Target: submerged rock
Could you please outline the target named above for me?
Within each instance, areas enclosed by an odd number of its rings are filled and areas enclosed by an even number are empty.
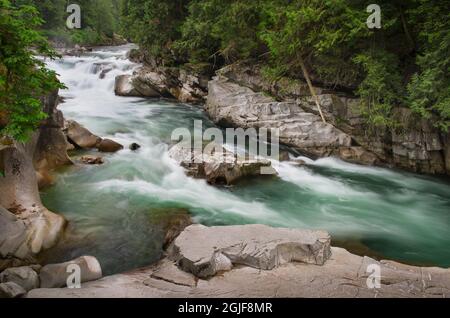
[[[94,63],[91,71],[95,74],[99,74],[99,78],[102,79],[104,79],[107,73],[108,73],[114,69],[115,69],[115,66],[113,64],[105,62],[100,62],[98,63]]]
[[[100,165],[104,163],[104,159],[102,157],[86,155],[87,156],[83,156],[79,159],[85,164],[96,165]]]
[[[13,282],[20,286],[25,290],[28,291],[39,287],[39,279],[38,275],[35,270],[28,266],[24,266],[18,267],[9,268],[3,271],[0,275],[0,282],[3,283]]]
[[[299,166],[303,166],[307,164],[306,163],[303,159],[296,158],[292,160],[288,163]]]
[[[36,172],[36,176],[38,184],[38,188],[41,189],[50,186],[54,184],[54,177],[46,170],[37,170]]]
[[[102,140],[101,138],[94,134],[74,120],[67,120],[65,126],[65,131],[68,139],[72,143],[81,148],[93,148],[97,146]]]
[[[331,254],[330,245],[331,237],[326,231],[317,231],[280,228],[274,228],[262,225],[226,226],[208,227],[196,224],[186,228],[174,242],[169,253],[170,258],[176,261],[181,269],[198,277],[205,277],[214,276],[218,271],[229,270],[235,265],[244,265],[265,270],[270,270],[282,264],[290,262],[302,262],[312,264],[323,265]]]
[[[87,52],[92,51],[92,49],[77,45],[76,44],[73,48],[65,49],[62,53],[63,55],[74,56],[78,57]]]
[[[188,175],[198,178],[205,178],[209,183],[214,184],[224,183],[229,185],[234,183],[243,177],[263,175],[271,175],[267,173],[262,174],[262,168],[271,169],[272,174],[277,174],[271,167],[271,162],[265,159],[245,158],[234,154],[226,150],[220,145],[215,145],[211,152],[207,151],[202,152],[191,149],[190,144],[178,143],[169,150],[169,156],[175,160],[183,167],[187,170]]]
[[[104,152],[116,152],[123,149],[123,146],[120,144],[112,140],[108,139],[103,139],[96,146],[99,151]]]
[[[173,241],[185,228],[193,223],[190,215],[188,209],[178,208],[163,208],[161,209],[153,209],[151,215],[151,220],[153,224],[158,225],[162,230],[164,234],[163,243],[163,249],[167,248]]]
[[[80,281],[81,283],[99,279],[102,277],[102,270],[100,264],[96,258],[92,256],[83,256],[73,260],[65,263],[45,265],[40,271],[40,276],[41,288],[52,288],[65,287],[67,284],[67,280],[69,276],[72,272],[68,270],[70,265],[78,265],[80,269]]]

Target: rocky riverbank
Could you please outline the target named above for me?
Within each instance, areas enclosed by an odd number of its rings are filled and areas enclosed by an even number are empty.
[[[36,263],[38,254],[52,247],[57,243],[65,228],[66,221],[63,217],[48,210],[42,203],[39,192],[40,188],[53,184],[53,170],[59,167],[74,164],[68,155],[67,151],[76,148],[96,148],[101,152],[116,152],[124,147],[112,140],[99,138],[75,121],[65,121],[62,112],[57,109],[59,102],[58,92],[56,91],[42,99],[43,111],[49,116],[42,123],[26,144],[15,142],[0,149],[0,169],[3,175],[0,179],[0,270],[10,267],[14,267]]]
[[[66,152],[67,143],[62,130],[64,120],[61,112],[57,110],[58,100],[58,92],[56,91],[43,99],[44,111],[48,117],[26,144],[15,142],[10,146],[0,151],[0,168],[4,175],[0,180],[0,269],[32,263],[36,262],[36,257],[42,250],[47,249],[55,245],[64,228],[66,222],[63,217],[51,212],[42,204],[39,193],[39,186],[47,185],[52,182],[51,170],[59,166],[72,164]]]
[[[432,125],[433,119],[426,120],[418,118],[407,108],[396,109],[396,118],[401,125],[399,129],[378,128],[376,132],[367,129],[360,100],[346,93],[315,87],[327,123],[322,123],[306,82],[282,77],[274,81],[263,76],[260,65],[248,61],[229,65],[217,71],[215,77],[211,77],[211,72],[200,72],[191,68],[163,67],[161,62],[133,51],[130,56],[134,61],[144,63],[143,67],[139,69],[132,75],[119,76],[116,80],[116,94],[123,96],[171,97],[183,102],[200,103],[205,104],[205,110],[214,122],[224,127],[258,128],[263,127],[280,128],[280,141],[302,153],[317,158],[322,157],[335,156],[349,162],[367,165],[378,165],[396,167],[415,172],[441,175],[450,174],[450,135],[443,133]]]
[[[361,257],[350,253],[342,248],[330,247],[330,237],[327,232],[277,228],[259,225],[205,227],[201,225],[191,225],[184,230],[168,248],[166,257],[155,265],[126,273],[104,277],[100,280],[84,283],[80,289],[56,288],[43,288],[31,290],[26,297],[33,298],[60,297],[200,297],[439,297],[450,297],[450,269],[415,267],[389,261],[377,261],[368,257]],[[380,270],[380,286],[373,285],[372,275],[374,266]]]
[[[198,225],[189,226],[178,236],[185,226],[191,222],[189,217],[169,219],[167,208],[163,208],[164,245],[166,256],[156,264],[147,268],[101,278],[102,271],[98,261],[89,256],[66,263],[48,265],[43,268],[37,264],[37,255],[55,245],[64,230],[65,219],[47,210],[41,202],[38,189],[52,183],[52,169],[74,163],[66,153],[70,149],[109,152],[120,151],[127,143],[134,152],[140,147],[129,139],[125,143],[99,137],[75,121],[65,121],[61,112],[57,110],[58,98],[56,92],[43,100],[48,117],[27,144],[2,144],[0,151],[0,168],[4,175],[0,180],[0,271],[12,267],[0,274],[0,295],[8,297],[151,297],[241,297],[339,297],[449,297],[449,269],[409,266],[389,261],[379,261],[354,255],[340,248],[331,247],[331,236],[327,232],[276,228],[260,225],[209,227]],[[354,129],[361,116],[353,113],[354,125],[343,124],[334,112],[349,112],[355,100],[318,89],[328,123],[323,123],[315,112],[313,103],[301,83],[293,84],[285,89],[269,87],[254,69],[247,70],[243,67],[222,69],[211,81],[207,75],[190,70],[148,64],[131,75],[119,76],[116,80],[116,94],[127,96],[172,97],[184,102],[205,104],[205,109],[215,122],[223,126],[256,127],[280,127],[282,142],[313,157],[338,156],[348,161],[369,164],[393,164],[394,160],[384,143],[380,146],[386,153],[363,142]],[[212,153],[196,165],[191,165],[190,160],[196,154],[174,146],[167,154],[177,161],[190,176],[206,179],[211,184],[223,183],[231,184],[241,179],[258,174],[260,168],[270,168],[270,161],[244,161],[225,151],[226,162],[217,161],[217,153]],[[400,138],[401,146],[424,156],[413,161],[420,172],[442,173],[443,166],[437,158],[445,156],[444,141],[428,125],[419,135],[425,139],[423,143],[418,142],[414,134],[409,137],[413,146]],[[83,266],[82,289],[63,289],[68,273],[64,270],[73,263]],[[367,285],[369,264],[379,265],[381,272],[381,288],[370,289]],[[110,165],[112,161],[91,153],[80,158],[82,163]],[[134,154],[144,153],[150,146],[137,139],[144,147]],[[146,250],[152,240],[141,240]],[[103,70],[95,68],[95,79]],[[119,206],[120,213],[126,212],[127,207]],[[117,73],[105,75],[112,80]],[[248,212],[255,212],[249,205]],[[97,193],[94,189],[93,193],[97,201]],[[109,210],[106,218],[112,217]]]
[[[415,172],[430,174],[450,175],[450,132],[443,133],[437,128],[433,126],[434,118],[427,120],[420,118],[407,108],[397,108],[395,115],[396,120],[400,125],[398,129],[379,128],[375,130],[369,129],[364,116],[364,110],[359,99],[352,96],[345,92],[324,89],[320,87],[315,87],[326,121],[351,138],[351,146],[346,149],[341,147],[337,153],[332,151],[322,155],[336,155],[347,161],[365,164],[378,164],[396,167]],[[255,92],[264,92],[269,95],[275,100],[289,102],[305,112],[319,115],[316,106],[305,82],[282,77],[273,82],[262,75],[261,66],[256,63],[244,62],[227,66],[217,72],[217,78],[209,84],[214,88],[220,85],[220,79],[250,89]],[[298,110],[294,111],[284,109],[274,111],[272,117],[287,125],[297,116]],[[306,151],[303,146],[298,147],[296,139],[294,145],[299,151]],[[243,105],[247,108],[251,108],[253,103],[249,101]],[[221,120],[222,115],[216,115],[212,117]],[[212,104],[217,99],[213,97]],[[236,87],[233,92],[238,92]],[[233,90],[227,93],[232,94]]]

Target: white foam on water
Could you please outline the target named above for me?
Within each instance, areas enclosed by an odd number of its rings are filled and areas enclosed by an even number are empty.
[[[161,158],[160,164],[164,164],[168,171],[163,177],[159,183],[140,179],[129,180],[117,179],[108,180],[92,184],[92,188],[109,191],[130,193],[139,193],[146,196],[150,196],[163,201],[183,202],[191,207],[205,209],[207,213],[228,213],[237,215],[255,220],[269,220],[274,223],[283,223],[278,212],[276,212],[268,208],[263,204],[255,201],[245,201],[232,194],[220,190],[210,185],[205,181],[191,178],[186,175],[183,169],[169,157],[166,151]]]
[[[449,242],[448,235],[449,220],[442,211],[447,210],[450,186],[446,183],[406,173],[375,167],[370,167],[347,163],[335,158],[323,158],[315,160],[305,157],[297,157],[305,162],[305,166],[298,166],[288,162],[273,161],[280,179],[285,182],[273,181],[286,188],[287,197],[271,197],[257,186],[249,186],[250,191],[242,195],[233,189],[229,190],[212,186],[203,180],[194,179],[187,176],[182,168],[168,156],[168,140],[172,126],[189,122],[184,116],[194,116],[197,111],[178,104],[166,105],[160,101],[131,97],[114,96],[114,83],[116,75],[131,74],[138,66],[124,57],[129,47],[97,49],[83,57],[66,57],[57,61],[47,61],[48,65],[57,72],[69,89],[60,92],[66,101],[59,106],[67,119],[75,119],[100,136],[114,139],[126,147],[115,154],[105,154],[106,164],[100,167],[83,167],[87,175],[75,180],[77,186],[90,193],[89,198],[104,194],[112,198],[117,194],[123,194],[125,198],[134,196],[148,198],[150,202],[189,206],[195,211],[202,210],[196,215],[211,222],[233,220],[240,216],[244,222],[263,223],[280,226],[306,228],[318,228],[353,236],[386,237],[395,238],[414,246],[422,243]],[[85,216],[79,216],[84,225],[90,223],[92,231],[102,231],[101,227],[97,225],[95,218],[106,218],[88,210]],[[389,183],[395,191],[388,192],[365,186],[363,176],[375,184]],[[99,72],[94,72],[98,63],[113,66],[103,79],[99,79]],[[63,176],[57,186],[62,187],[74,186],[70,175],[66,184]],[[135,141],[143,147],[133,153],[127,146]],[[120,195],[117,204],[119,208],[127,209],[127,204]],[[244,154],[246,149],[238,149],[239,153]],[[269,187],[268,191],[280,193]],[[229,150],[231,145],[224,145]]]
[[[337,180],[334,180],[330,178],[313,172],[304,167],[300,167],[288,162],[279,162],[277,168],[280,178],[297,186],[300,188],[306,189],[326,195],[339,197],[340,199],[344,201],[353,197],[358,196],[373,197],[374,193],[359,191]]]

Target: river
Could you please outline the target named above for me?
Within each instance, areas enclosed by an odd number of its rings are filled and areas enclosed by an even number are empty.
[[[129,46],[110,48],[98,48],[82,57],[70,57],[48,62],[68,88],[59,92],[66,100],[59,106],[67,119],[75,119],[97,135],[113,139],[123,144],[125,149],[114,154],[105,154],[106,164],[99,166],[78,165],[58,171],[56,184],[44,190],[42,196],[45,205],[50,209],[65,216],[69,221],[66,237],[58,246],[46,253],[46,262],[69,260],[81,255],[93,255],[99,259],[105,274],[111,274],[151,264],[161,256],[162,231],[155,219],[162,214],[177,211],[188,211],[196,222],[209,225],[260,223],[276,226],[323,229],[332,233],[333,245],[343,246],[356,253],[371,255],[413,264],[450,267],[450,183],[446,180],[399,171],[349,164],[334,158],[314,160],[303,158],[307,164],[301,167],[282,161],[278,168],[279,177],[249,179],[232,187],[213,187],[204,181],[187,177],[182,169],[167,156],[172,131],[179,127],[193,127],[193,119],[202,120],[205,128],[213,126],[200,106],[188,105],[166,100],[114,96],[114,78],[118,75],[132,72],[136,65],[124,58]],[[113,69],[100,80],[96,63],[114,65]],[[134,141],[143,147],[134,153],[127,148]],[[77,156],[96,151],[75,151],[72,155]]]

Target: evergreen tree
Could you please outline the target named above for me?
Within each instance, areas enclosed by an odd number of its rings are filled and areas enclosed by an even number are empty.
[[[42,61],[35,56],[35,54],[51,58],[55,56],[42,34],[37,29],[44,23],[39,17],[39,12],[32,6],[12,6],[9,0],[0,0],[0,112],[1,116],[0,135],[11,137],[19,141],[25,141],[33,130],[37,127],[45,115],[42,111],[42,105],[39,98],[51,91],[62,86],[58,81],[54,72],[47,69]]]

